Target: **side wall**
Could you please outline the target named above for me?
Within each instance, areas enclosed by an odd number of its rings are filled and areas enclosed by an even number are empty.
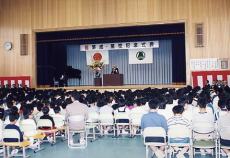
[[[225,58],[230,58],[230,1],[228,0],[0,0],[0,76],[10,76],[27,75],[32,76],[33,85],[35,85],[36,72],[35,71],[35,57],[34,31],[60,30],[65,29],[73,29],[88,28],[105,27],[131,25],[144,24],[167,23],[182,21],[186,22],[186,47],[187,69],[187,83],[190,83],[189,59],[196,58],[210,58],[214,57]],[[205,47],[201,48],[196,48],[194,42],[194,24],[199,22],[204,23],[205,29]],[[23,33],[29,34],[29,56],[20,56],[20,34]],[[7,41],[13,42],[13,50],[9,52],[4,50],[3,45]]]

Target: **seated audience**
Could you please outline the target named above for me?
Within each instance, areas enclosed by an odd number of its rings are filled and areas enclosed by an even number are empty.
[[[147,113],[145,109],[145,105],[144,107],[145,103],[143,98],[141,99],[136,99],[135,102],[134,107],[130,112],[130,117],[134,117],[135,118],[131,118],[135,120],[136,118],[139,123],[141,123],[138,121],[141,121],[142,116]],[[133,126],[132,129],[132,135],[136,135],[134,134],[141,132],[139,131],[140,125],[141,124],[134,124],[136,125],[131,125]]]
[[[66,111],[66,119],[71,116],[80,115],[84,116],[85,120],[89,119],[88,118],[88,112],[89,110],[87,105],[80,102],[79,103],[80,95],[76,92],[72,92],[71,97],[71,98],[73,102],[74,103],[72,103],[68,105],[67,104]],[[84,129],[85,123],[84,121],[80,123],[76,125],[77,124],[69,124],[70,127],[74,129]],[[82,132],[80,135],[80,144],[85,144],[84,134]],[[71,141],[69,141],[73,144],[74,140],[73,142],[73,138],[74,137],[70,136]]]
[[[114,107],[116,107],[116,109],[114,109],[114,117],[117,118],[116,116],[120,115],[119,114],[123,115],[124,118],[122,118],[116,119],[116,123],[129,123],[129,117],[130,111],[128,107],[127,107],[124,99],[122,98],[118,100],[117,108],[116,105],[115,103],[113,106]],[[129,126],[127,126],[119,125],[121,126],[117,127],[118,129],[117,133],[118,135],[123,134],[128,134],[127,130],[131,130],[129,128]]]
[[[199,107],[198,111],[193,111],[192,124],[193,129],[196,129],[198,125],[198,128],[200,128],[200,125],[201,123],[205,125],[210,126],[214,128],[214,114],[210,111],[207,110],[207,103],[206,98],[199,98],[198,101],[198,107]],[[200,139],[207,139],[212,135],[208,134],[200,134],[196,133],[196,137]],[[206,150],[200,149],[201,153],[201,155],[206,155],[206,153],[211,153],[211,150],[207,149]]]
[[[19,141],[18,138],[4,138],[3,141],[6,142],[16,142],[20,141],[18,142],[23,142],[23,134],[19,127],[19,126],[16,125],[17,120],[19,119],[19,115],[17,114],[10,114],[9,117],[10,124],[6,125],[5,128],[6,129],[13,129],[17,130],[20,136]],[[18,149],[13,149],[11,153],[11,155],[14,155],[18,153]]]
[[[214,124],[214,114],[212,112],[208,111],[206,99],[204,98],[199,98],[198,101],[198,109],[193,111],[193,115],[192,122],[193,126],[198,123],[201,123]]]
[[[4,109],[2,108],[0,108],[0,141],[2,141],[2,137],[3,125],[4,113]],[[0,151],[0,153],[1,153],[1,152]]]
[[[229,122],[230,118],[230,99],[228,99],[226,107],[227,111],[227,113],[221,116],[218,121],[218,128],[220,132],[221,137],[220,140],[221,145],[225,146],[230,147],[230,132],[225,130],[222,130],[227,127],[229,130],[230,126],[230,120]],[[230,158],[230,150],[228,149],[223,149],[225,153],[226,153],[228,158]]]
[[[60,106],[55,106],[53,109],[55,114],[51,116],[53,117],[55,123],[55,127],[59,128],[64,126],[65,118],[66,117],[61,114],[61,110]],[[54,118],[59,118],[57,119],[62,121],[60,122],[55,122],[55,119]]]
[[[55,128],[55,123],[53,119],[54,118],[50,116],[49,113],[49,107],[47,106],[45,106],[42,108],[43,116],[40,117],[40,119],[47,119],[51,121],[52,123],[52,128]],[[45,126],[44,128],[46,128]]]
[[[29,140],[31,144],[29,147],[29,148],[34,149],[38,148],[39,143],[38,141],[36,142],[33,137],[34,135],[38,134],[35,121],[33,118],[33,114],[32,116],[33,111],[32,108],[28,107],[26,108],[24,108],[23,111],[23,121],[22,119],[21,124],[28,124],[33,127],[34,130],[29,129],[31,130],[27,131],[29,130],[25,131],[23,131],[23,134],[28,137],[29,137]]]
[[[176,128],[180,126],[180,127],[183,126],[187,128],[189,128],[190,124],[190,121],[188,120],[184,117],[182,115],[184,111],[184,107],[181,105],[176,105],[178,106],[174,106],[172,110],[174,115],[174,116],[169,119],[168,120],[167,122],[169,131],[172,128]],[[180,152],[179,149],[179,148],[174,147],[174,151],[175,149],[178,153],[179,150],[179,153],[177,154],[177,158],[185,158],[184,154],[188,151],[189,147],[183,147],[183,148]],[[185,143],[189,143],[189,138],[181,138],[178,140],[179,139],[174,140],[170,140],[171,143],[183,143],[181,144]]]
[[[143,130],[148,127],[160,127],[164,128],[167,133],[168,128],[167,123],[167,121],[164,116],[161,115],[157,113],[159,106],[160,101],[156,98],[150,101],[149,100],[149,104],[150,112],[146,114],[142,117],[141,124],[141,129]],[[156,156],[160,158],[165,157],[164,153],[165,147],[161,146],[161,147],[154,146],[150,146],[150,147],[155,154]]]

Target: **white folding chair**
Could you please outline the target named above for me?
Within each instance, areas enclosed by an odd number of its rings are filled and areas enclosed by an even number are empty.
[[[221,149],[226,149],[230,150],[230,146],[226,146],[222,144],[221,143],[221,139],[230,141],[230,126],[223,126],[225,127],[220,127],[222,128],[218,129],[219,140],[218,138],[218,157],[220,158],[222,154],[221,153]]]
[[[142,113],[134,113],[130,112],[129,119],[130,117],[131,129],[132,132],[131,133],[132,136],[139,135],[141,135],[141,131],[139,134],[137,132],[137,130],[140,130],[141,120],[141,119],[144,114]]]
[[[21,123],[20,121],[20,128],[24,135],[24,137],[29,138],[27,139],[32,139],[34,141],[35,139],[38,143],[38,145],[36,149],[37,150],[34,150],[35,153],[44,149],[45,148],[41,148],[41,145],[40,145],[42,141],[42,140],[45,136],[45,135],[37,131],[37,128],[35,123],[22,121]]]
[[[192,142],[191,138],[192,130],[187,127],[180,125],[175,125],[171,127],[170,127],[168,131],[168,143],[169,153],[170,157],[175,154],[174,151],[173,147],[181,148],[185,147],[189,147],[188,153],[190,158],[192,155]]]
[[[96,112],[91,112],[88,114],[88,118],[86,122],[86,129],[88,130],[87,134],[88,134],[87,138],[92,138],[91,142],[92,141],[96,140],[96,129],[99,125],[99,114]],[[92,137],[91,137],[88,135],[92,135]],[[92,129],[92,133],[91,131]]]
[[[115,136],[115,132],[114,121],[114,116],[113,116],[111,112],[111,114],[109,113],[100,113],[99,116],[99,123],[101,136],[105,133],[104,131],[106,127],[110,126],[112,128],[109,130],[113,130],[113,134],[111,135]]]
[[[68,117],[67,122],[68,143],[68,147],[71,148],[86,148],[87,146],[87,134],[86,125],[85,116],[81,115],[76,115]],[[80,134],[84,134],[84,138],[85,142],[84,144],[79,143],[81,142],[75,143],[75,142],[73,138],[73,136],[75,133]]]
[[[166,138],[166,131],[161,127],[148,127],[144,129],[143,134],[144,140],[144,144],[146,147],[146,158],[150,157],[149,156],[149,147],[151,146],[155,146],[159,147],[161,146],[165,146],[165,155],[167,158],[167,149],[166,145],[167,147]]]
[[[52,115],[55,125],[55,126],[57,130],[57,136],[55,137],[59,137],[63,138],[63,140],[67,139],[67,133],[65,121],[63,118],[55,116],[54,114],[53,117]],[[64,133],[64,137],[63,135]]]
[[[209,123],[199,122],[201,123],[196,123],[192,128],[192,137],[193,143],[192,142],[193,152],[194,158],[196,153],[200,153],[195,150],[197,149],[211,149],[212,151],[212,156],[214,156],[214,149],[215,151],[215,155],[217,158],[217,134],[214,125],[214,123]]]
[[[6,158],[6,157],[9,158],[13,156],[20,156],[24,158],[30,157],[28,156],[30,155],[26,155],[26,148],[31,144],[29,143],[31,142],[27,141],[20,142],[20,133],[15,129],[4,129],[3,132],[3,148],[4,152],[3,157]],[[18,147],[22,148],[22,154],[12,155],[10,153],[10,147]],[[5,139],[16,139],[19,141],[13,142],[5,142]]]
[[[40,132],[44,134],[48,137],[49,136],[51,136],[52,140],[50,143],[52,144],[50,145],[54,145],[56,142],[56,133],[58,130],[53,127],[52,122],[51,120],[47,119],[39,119],[37,122],[37,128],[39,131]]]
[[[124,129],[125,130],[128,130],[129,131],[129,135],[131,138],[131,124],[129,114],[125,112],[119,112],[115,114],[114,113],[115,130],[117,134],[117,137],[120,130],[120,127],[123,126],[123,128],[126,126],[127,128],[128,126],[128,129]]]

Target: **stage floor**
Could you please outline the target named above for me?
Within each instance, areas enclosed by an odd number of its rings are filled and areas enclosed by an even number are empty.
[[[36,89],[60,89],[60,88],[68,90],[96,90],[105,91],[105,90],[109,91],[126,90],[130,89],[134,90],[139,89],[152,88],[182,88],[186,86],[185,84],[173,84],[169,85],[131,85],[115,86],[76,86],[60,87],[50,87],[44,86],[40,86]]]

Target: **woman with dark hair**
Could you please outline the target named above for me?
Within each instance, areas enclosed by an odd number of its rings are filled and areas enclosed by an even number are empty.
[[[40,117],[40,119],[47,119],[51,121],[52,123],[53,128],[55,128],[55,123],[53,119],[54,118],[50,116],[49,113],[49,107],[45,106],[42,108],[43,116]]]

